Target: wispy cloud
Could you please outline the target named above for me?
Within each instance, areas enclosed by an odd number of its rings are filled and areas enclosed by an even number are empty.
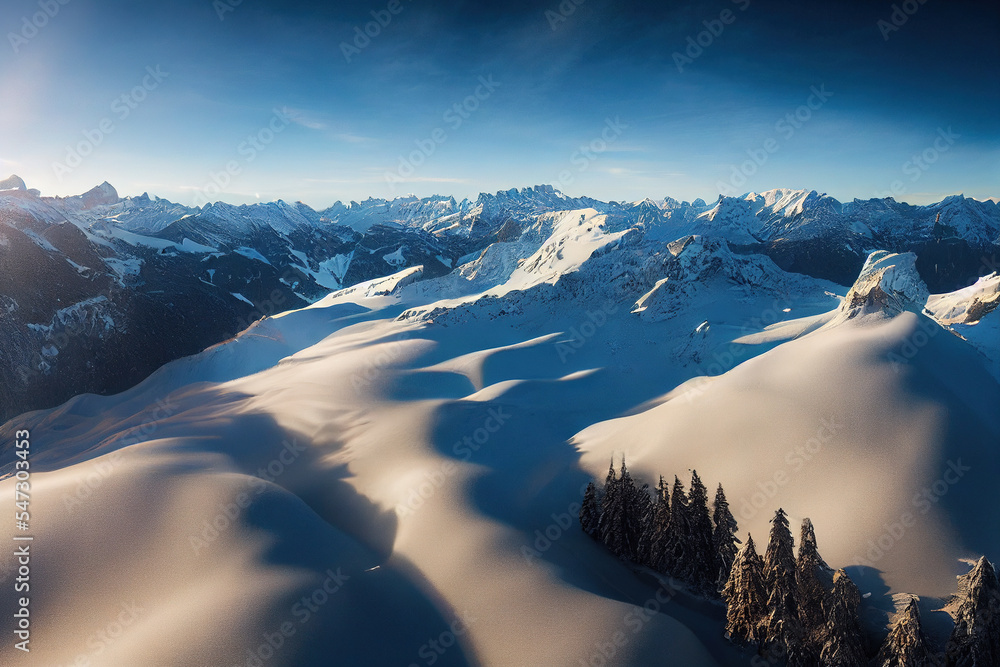
[[[355,178],[305,178],[301,180],[306,183],[317,184],[334,184],[338,185],[353,184],[359,184],[384,183],[383,169],[367,177]],[[473,182],[469,179],[449,177],[435,177],[427,176],[417,177],[416,176],[406,179],[402,179],[401,182],[410,183],[452,183],[465,184]]]
[[[609,167],[604,171],[617,176],[637,176],[660,177],[686,177],[688,174],[680,172],[669,172],[654,170],[633,169],[622,167]]]
[[[345,129],[344,123],[331,120],[321,113],[295,108],[288,108],[286,112],[291,122],[307,129],[323,133],[327,138],[340,142],[354,144],[363,144],[377,141],[376,138],[367,136]]]
[[[326,130],[328,127],[327,123],[311,112],[299,109],[289,108],[286,111],[287,116],[292,122],[308,129],[317,130]]]
[[[407,179],[403,179],[402,182],[413,183],[419,183],[423,182],[432,183],[471,183],[469,179],[445,177],[412,177]]]
[[[376,138],[369,137],[348,133],[340,133],[332,135],[334,138],[347,143],[367,143],[376,141]]]

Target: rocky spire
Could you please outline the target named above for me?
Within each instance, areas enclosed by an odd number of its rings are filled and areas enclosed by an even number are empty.
[[[878,313],[892,317],[906,310],[914,310],[919,313],[928,300],[929,291],[916,269],[916,255],[912,253],[895,254],[881,250],[870,253],[858,277],[841,306],[841,316],[847,319]]]

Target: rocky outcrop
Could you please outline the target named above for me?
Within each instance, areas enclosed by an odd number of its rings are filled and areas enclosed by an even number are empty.
[[[912,253],[895,254],[884,251],[875,251],[869,255],[859,276],[845,298],[841,311],[847,319],[871,315],[881,315],[887,317],[893,317],[907,310],[918,312],[922,310],[929,296],[929,291],[917,272],[915,264],[916,256]]]
[[[18,175],[12,175],[7,178],[0,181],[0,191],[5,190],[26,190],[26,184]]]

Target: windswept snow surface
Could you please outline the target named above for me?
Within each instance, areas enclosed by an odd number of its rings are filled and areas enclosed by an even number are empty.
[[[543,217],[515,241],[495,244],[447,276],[416,282],[419,266],[333,293],[309,307],[260,321],[232,340],[163,367],[141,384],[117,396],[80,395],[57,409],[26,414],[0,427],[0,497],[14,497],[14,432],[28,428],[32,444],[32,652],[17,655],[9,641],[0,648],[0,663],[53,666],[85,659],[96,665],[466,665],[742,665],[751,658],[721,638],[723,607],[659,589],[656,580],[615,559],[580,531],[575,517],[586,482],[605,475],[610,457],[624,455],[642,483],[695,468],[707,483],[723,482],[741,528],[763,545],[774,509],[814,520],[821,553],[832,566],[849,568],[871,605],[891,606],[894,592],[939,596],[952,592],[962,556],[1000,556],[996,487],[1000,389],[980,351],[916,308],[867,310],[866,317],[842,318],[843,290],[826,282],[781,272],[766,257],[733,255],[725,243],[692,236],[669,248],[619,228],[592,208]],[[874,282],[892,305],[920,292],[907,279]],[[0,558],[0,571],[13,578],[14,560],[9,549]],[[0,612],[10,619],[15,601],[4,595]],[[910,275],[904,257],[893,276]]]

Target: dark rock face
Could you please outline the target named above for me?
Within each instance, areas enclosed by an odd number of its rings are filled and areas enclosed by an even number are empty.
[[[756,251],[769,257],[783,270],[807,275],[844,285],[851,285],[864,264],[866,254],[847,246],[842,242],[827,238],[788,240],[782,239],[759,246]]]
[[[937,239],[920,244],[915,244],[909,249],[917,255],[916,268],[932,293],[942,293],[956,290],[972,284],[980,277],[1000,269],[1000,247],[993,245],[973,245],[963,239],[952,238],[948,239]]]
[[[22,180],[11,176],[0,194],[0,422],[27,410],[52,407],[79,393],[115,393],[136,384],[163,364],[228,339],[262,317],[306,305],[334,290],[422,264],[422,278],[447,274],[462,256],[491,244],[511,216],[501,201],[490,200],[490,217],[479,211],[455,211],[459,223],[451,233],[432,233],[421,226],[429,216],[456,208],[454,200],[433,199],[432,212],[403,224],[395,222],[355,225],[364,231],[326,219],[305,205],[278,203],[238,207],[220,203],[195,210],[145,195],[122,200],[107,182],[77,197],[43,198],[25,188]],[[369,215],[392,218],[388,203],[374,200],[364,205],[334,207],[329,210],[363,224]]]
[[[7,211],[0,214],[0,283],[3,287],[0,315],[0,421],[24,411],[56,405],[78,393],[113,393],[130,387],[167,361],[192,354],[237,333],[262,315],[306,305],[306,301],[283,282],[276,268],[236,255],[205,256],[187,253],[165,253],[143,246],[113,248],[95,243],[69,221],[52,224]],[[257,307],[232,295],[239,292]],[[213,280],[209,280],[208,267],[213,267]]]

